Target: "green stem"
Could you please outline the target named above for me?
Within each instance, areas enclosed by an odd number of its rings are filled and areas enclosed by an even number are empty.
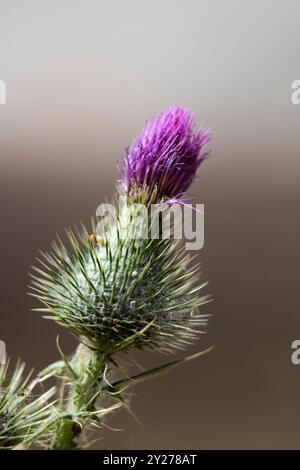
[[[105,367],[109,359],[107,355],[96,352],[80,343],[70,363],[70,369],[74,372],[70,374],[67,386],[68,391],[67,395],[63,397],[62,404],[64,410],[68,413],[68,417],[64,418],[60,423],[57,429],[51,448],[53,450],[72,450],[80,448],[77,439],[81,434],[85,425],[91,422],[91,418],[87,415],[95,410],[96,395],[102,383]],[[81,418],[82,413],[85,413],[86,418]]]
[[[79,425],[71,418],[64,418],[61,422],[57,430],[55,438],[53,443],[50,450],[75,450],[79,448],[75,440],[81,433],[81,429]]]

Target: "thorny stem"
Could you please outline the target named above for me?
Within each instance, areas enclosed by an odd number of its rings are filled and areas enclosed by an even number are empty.
[[[71,371],[69,379],[71,380],[66,384],[62,384],[63,390],[68,387],[67,394],[63,393],[61,402],[63,409],[69,414],[60,422],[50,449],[55,450],[61,449],[66,450],[71,450],[80,449],[76,440],[81,434],[85,424],[84,420],[77,417],[83,413],[92,413],[95,409],[95,403],[106,365],[109,360],[109,355],[93,351],[87,346],[80,344],[70,362]]]

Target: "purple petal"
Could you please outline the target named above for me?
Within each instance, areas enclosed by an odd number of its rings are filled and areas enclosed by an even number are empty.
[[[204,148],[211,138],[211,130],[202,126],[195,132],[195,114],[183,108],[177,107],[170,107],[156,118],[148,119],[138,139],[134,140],[123,160],[123,164],[119,171],[124,189],[129,193],[134,185],[140,187],[147,186],[151,192],[156,186],[158,194],[158,199],[176,197],[180,194],[185,193],[195,177],[198,168],[208,155]]]

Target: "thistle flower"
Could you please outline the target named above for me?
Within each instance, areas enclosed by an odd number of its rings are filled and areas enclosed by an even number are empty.
[[[158,117],[147,122],[140,137],[130,147],[120,170],[122,195],[128,196],[123,207],[116,207],[117,219],[109,223],[100,238],[94,226],[92,235],[83,227],[81,233],[67,232],[70,244],[68,249],[60,239],[53,243],[51,254],[43,253],[32,283],[33,294],[44,306],[36,310],[48,313],[48,317],[80,334],[80,343],[74,355],[69,359],[58,346],[62,361],[51,365],[39,375],[41,380],[57,375],[62,382],[56,413],[52,419],[47,439],[50,449],[77,449],[80,444],[78,440],[84,428],[103,425],[103,417],[124,403],[124,392],[128,386],[199,356],[208,350],[129,377],[114,381],[114,370],[119,367],[113,355],[133,347],[171,352],[177,349],[185,349],[198,335],[207,321],[207,316],[199,313],[198,308],[208,301],[207,296],[199,297],[198,293],[207,283],[198,284],[198,267],[192,267],[192,257],[186,253],[181,242],[163,238],[152,238],[150,204],[179,202],[193,180],[199,166],[208,154],[203,150],[211,136],[210,130],[203,127],[194,132],[194,115],[182,108],[172,107]],[[0,445],[1,441],[1,427],[4,423],[7,442],[15,444],[19,437],[9,434],[19,429],[23,433],[25,428],[31,433],[30,421],[19,426],[19,418],[27,417],[26,408],[18,399],[8,401],[17,405],[17,416],[13,415],[10,407],[4,405],[1,422],[1,400],[0,405]],[[135,234],[143,232],[144,226],[131,210],[135,204],[146,207],[146,236],[136,238]],[[103,409],[103,401],[106,397],[117,402]],[[167,215],[163,206],[162,219]],[[42,406],[40,414],[46,411]]]
[[[32,440],[46,424],[52,412],[52,404],[47,401],[56,393],[54,387],[37,398],[32,398],[32,384],[28,385],[30,374],[24,378],[23,374],[25,367],[25,363],[18,363],[11,378],[8,377],[8,365],[0,367],[0,449],[7,449],[14,448],[20,444],[26,445],[30,444]]]
[[[157,117],[147,121],[139,137],[134,140],[125,157],[119,171],[123,189],[129,194],[133,187],[147,187],[150,194],[156,186],[158,199],[167,198],[174,199],[184,194],[192,182],[200,165],[207,156],[204,148],[211,138],[211,130],[202,126],[199,130],[194,131],[195,121],[195,115],[184,108],[172,106]]]
[[[87,338],[97,350],[113,353],[131,346],[171,351],[175,348],[183,348],[197,336],[197,327],[206,323],[206,318],[197,313],[197,308],[207,301],[207,297],[199,297],[198,292],[205,284],[195,286],[198,279],[190,263],[191,259],[177,244],[167,240],[151,239],[150,228],[148,237],[144,240],[119,237],[122,212],[114,227],[109,227],[102,244],[94,243],[86,230],[77,238],[72,232],[68,233],[72,249],[71,254],[61,241],[53,245],[53,253],[43,255],[42,269],[37,268],[38,276],[34,276],[33,286],[34,294],[45,306],[40,310],[49,312],[52,318]],[[125,159],[124,185],[131,196],[129,204],[136,201],[134,196],[157,201],[166,198],[175,198],[185,192],[195,175],[197,168],[206,156],[202,149],[210,138],[210,130],[202,128],[194,134],[194,117],[186,109],[171,107],[156,119],[148,121],[139,140],[132,145]],[[128,224],[134,233],[135,219],[128,219]]]

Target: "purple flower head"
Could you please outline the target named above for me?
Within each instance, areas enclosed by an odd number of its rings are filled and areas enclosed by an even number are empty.
[[[173,106],[158,116],[147,121],[139,137],[134,140],[123,161],[123,166],[120,172],[121,180],[125,190],[128,194],[134,186],[142,187],[147,186],[151,193],[156,187],[158,199],[179,197],[184,194],[192,182],[199,166],[208,155],[203,149],[211,138],[211,130],[201,126],[199,130],[194,131],[195,123],[195,114],[183,108]]]

